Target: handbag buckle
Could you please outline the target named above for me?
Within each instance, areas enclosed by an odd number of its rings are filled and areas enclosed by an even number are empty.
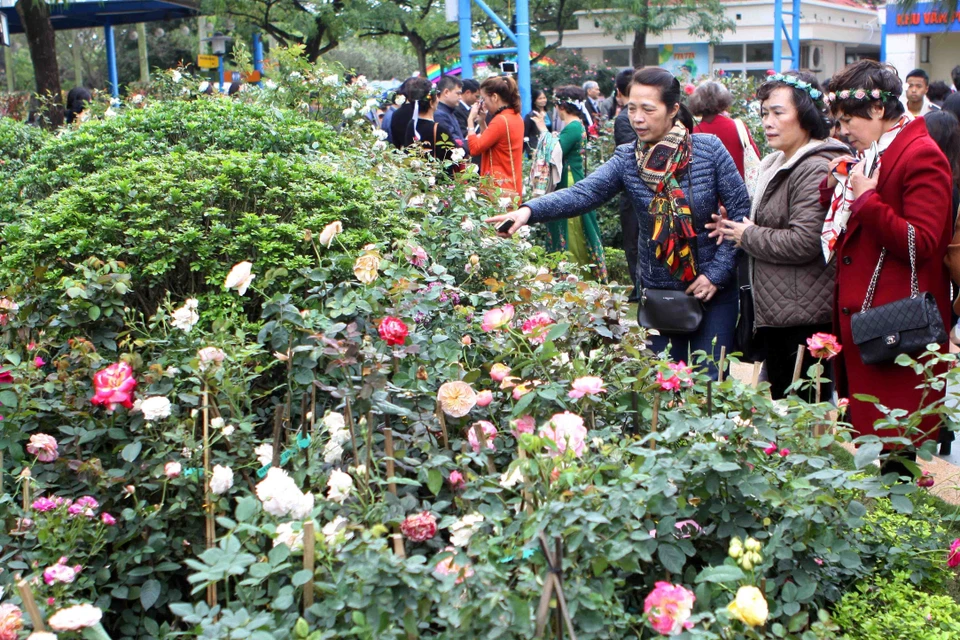
[[[889,346],[893,346],[897,344],[898,343],[898,339],[896,335],[895,334],[891,334],[891,335],[886,336],[884,340],[887,345]]]

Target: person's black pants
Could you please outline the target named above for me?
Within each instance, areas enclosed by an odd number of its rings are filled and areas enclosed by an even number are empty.
[[[631,280],[634,286],[633,291],[630,296],[631,301],[639,300],[639,293],[637,283],[637,268],[638,246],[639,226],[632,202],[627,196],[621,196],[619,207],[619,212],[622,231],[622,244],[625,254]]]
[[[768,379],[771,386],[771,395],[774,400],[785,398],[787,389],[792,384],[798,349],[803,349],[805,353],[800,377],[806,378],[808,368],[816,363],[817,359],[811,356],[806,346],[806,339],[818,332],[832,333],[832,324],[823,324],[786,327],[758,327],[756,335],[756,341],[766,365]],[[832,395],[832,367],[830,361],[823,361],[824,372],[821,378],[821,388],[820,395],[821,401],[829,400]],[[815,389],[811,388],[797,394],[808,402],[815,402]]]

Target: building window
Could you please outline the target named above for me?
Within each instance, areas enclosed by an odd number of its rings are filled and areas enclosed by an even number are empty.
[[[930,48],[931,40],[930,36],[922,36],[920,44],[920,62],[925,64],[930,63]]]
[[[733,45],[718,45],[714,46],[713,62],[716,64],[743,63],[743,49],[745,47],[741,44]]]
[[[630,66],[631,49],[603,49],[603,60],[604,64],[610,67],[622,68]]]
[[[746,60],[748,63],[767,62],[772,62],[773,58],[773,43],[752,43],[746,45]]]

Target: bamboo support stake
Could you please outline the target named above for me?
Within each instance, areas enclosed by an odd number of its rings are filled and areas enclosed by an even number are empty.
[[[303,598],[303,606],[304,612],[314,604],[314,582],[315,558],[315,539],[314,522],[308,519],[303,526],[304,553],[303,564],[303,569],[310,571],[310,577],[304,585]]]
[[[210,488],[211,471],[210,464],[209,425],[210,420],[209,411],[209,392],[207,386],[204,382],[202,394],[202,417],[204,484],[204,501],[206,512],[205,535],[206,541],[206,548],[212,548],[215,543],[215,526],[214,503]],[[217,590],[215,582],[207,585],[207,602],[210,607],[215,607],[217,598]],[[275,436],[274,464],[277,465],[279,455],[277,450],[276,435]]]
[[[753,371],[751,381],[752,387],[757,387],[759,384],[759,379],[762,366],[762,362],[755,362],[753,365]]]
[[[281,438],[284,415],[284,405],[278,405],[275,409],[273,432],[273,450],[271,463],[273,467],[280,468],[281,446]]]
[[[439,403],[436,408],[436,413],[441,429],[442,443],[444,448],[449,448],[449,443],[448,432],[444,414],[441,407],[440,408]]]
[[[492,475],[497,473],[496,467],[492,459],[487,452],[487,444],[486,437],[479,422],[470,427],[474,430],[479,446],[480,452],[484,455],[488,472]]]
[[[398,557],[402,558],[406,558],[405,548],[404,544],[403,535],[395,532],[391,535],[393,543],[394,552]]]
[[[802,367],[804,355],[804,349],[801,345],[798,349],[797,356],[795,360],[795,365],[792,380],[792,384],[797,383],[800,379],[802,375]]]
[[[725,378],[725,370],[726,350],[726,346],[722,346],[720,353],[720,359],[718,365],[718,382],[722,383]]]
[[[345,422],[349,430],[354,454],[354,464],[359,463],[359,455],[356,437],[356,431],[353,413],[349,398],[349,396],[344,396],[345,406],[344,414]],[[368,415],[367,426],[368,438],[367,442],[368,446],[368,469],[370,462],[370,444],[369,435],[371,427],[369,413]]]
[[[388,489],[395,497],[397,494],[396,484],[388,479],[395,477],[393,437],[392,429],[384,428],[385,448],[387,458],[386,459],[386,466],[388,482]]]
[[[713,381],[708,379],[707,384],[707,407],[708,417],[712,417],[713,411],[713,398],[712,387]]]
[[[23,510],[25,514],[28,513],[30,506],[30,489],[31,473],[29,469],[25,467],[21,473],[22,485]]]
[[[366,452],[367,466],[369,469],[372,464],[373,437],[374,427],[374,415],[372,411],[368,411],[366,418],[366,426],[364,434],[366,445]]]
[[[4,484],[3,477],[3,452],[4,451],[0,450],[0,496],[4,495],[3,484]]]
[[[37,605],[28,581],[25,579],[17,581],[17,588],[21,597],[23,607],[27,612],[31,620],[34,631],[44,632],[47,630],[41,613]]]

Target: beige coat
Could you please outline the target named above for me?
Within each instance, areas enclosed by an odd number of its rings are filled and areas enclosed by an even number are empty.
[[[831,322],[834,287],[835,264],[824,264],[820,241],[826,210],[819,203],[819,185],[827,173],[830,160],[849,151],[841,142],[830,139],[823,141],[813,140],[799,150],[788,162],[784,162],[782,152],[774,152],[763,159],[751,217],[755,224],[744,231],[740,245],[749,256],[757,327],[782,327],[826,323]]]

